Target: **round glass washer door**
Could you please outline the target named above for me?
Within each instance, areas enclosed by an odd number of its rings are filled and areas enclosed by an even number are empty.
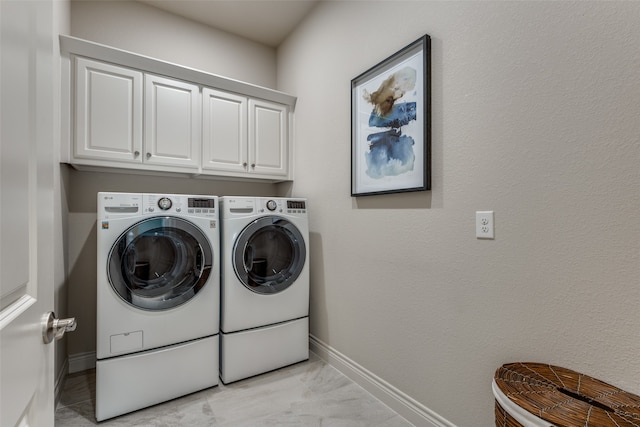
[[[236,276],[247,289],[260,294],[273,294],[283,291],[293,284],[300,274],[305,264],[306,258],[306,246],[303,236],[295,225],[283,218],[275,216],[266,216],[253,221],[242,230],[236,240],[233,250],[233,263]]]
[[[189,221],[173,217],[153,217],[134,224],[119,237],[110,251],[107,268],[109,282],[117,294],[127,303],[137,308],[148,310],[164,310],[179,306],[194,297],[205,285],[211,273],[213,255],[210,243],[201,230]]]

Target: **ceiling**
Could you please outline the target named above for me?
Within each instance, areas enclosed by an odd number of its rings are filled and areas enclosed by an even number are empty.
[[[297,26],[301,21],[320,0],[136,0],[141,2],[192,20],[272,47],[277,47]]]

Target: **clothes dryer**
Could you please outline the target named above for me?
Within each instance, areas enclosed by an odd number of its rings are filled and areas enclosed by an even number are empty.
[[[221,209],[221,328],[220,375],[223,383],[229,383],[308,359],[309,271],[309,238],[306,198],[230,197],[220,197]]]
[[[149,406],[218,384],[219,336],[219,209],[217,196],[100,192],[98,197],[97,246],[97,314],[96,417],[99,421]]]

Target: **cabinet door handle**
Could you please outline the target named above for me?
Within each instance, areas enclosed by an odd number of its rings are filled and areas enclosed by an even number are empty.
[[[255,168],[255,167],[256,166],[254,162],[252,165],[251,163],[251,167],[252,169]]]
[[[247,163],[245,162],[243,163],[243,167],[247,168],[245,167],[247,167]]]
[[[147,159],[151,158],[152,154],[148,152],[146,153],[146,157]]]
[[[138,157],[140,154],[140,152],[138,151],[134,151],[134,157]]]

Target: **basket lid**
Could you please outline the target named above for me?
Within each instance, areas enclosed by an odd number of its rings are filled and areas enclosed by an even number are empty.
[[[568,369],[541,363],[513,363],[504,365],[495,372],[494,380],[499,389],[513,402],[530,413],[546,421],[561,427],[583,426],[588,427],[636,427],[640,425],[640,397],[588,376]]]

